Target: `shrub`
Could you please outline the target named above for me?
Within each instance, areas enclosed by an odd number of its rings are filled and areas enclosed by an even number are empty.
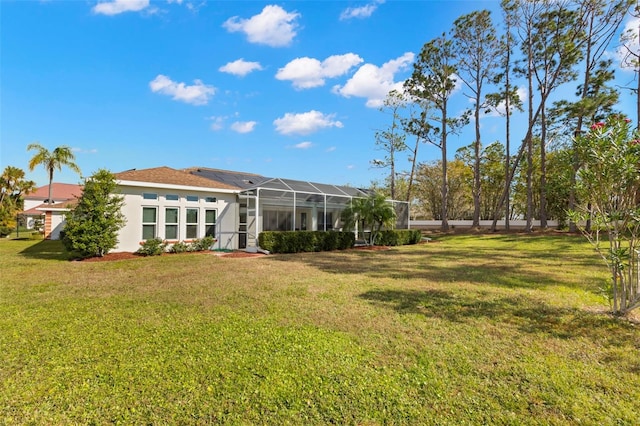
[[[170,247],[169,251],[172,253],[183,253],[189,251],[189,245],[183,242],[176,242]]]
[[[144,256],[152,256],[159,255],[165,252],[166,246],[162,239],[158,238],[152,239],[146,240],[140,243],[141,247],[135,253]]]
[[[191,242],[189,251],[203,251],[210,250],[216,241],[215,237],[206,236],[200,239],[197,239]]]
[[[273,253],[292,253],[322,251],[328,251],[353,247],[355,243],[355,236],[352,232],[318,231],[267,231],[260,233],[258,241],[260,247]]]

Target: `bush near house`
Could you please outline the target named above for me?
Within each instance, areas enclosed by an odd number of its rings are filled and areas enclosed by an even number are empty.
[[[259,234],[258,243],[261,248],[272,253],[292,253],[343,250],[355,246],[355,235],[351,232],[339,232],[333,231],[329,232],[319,231],[266,231]]]
[[[159,238],[150,239],[141,242],[140,247],[135,253],[144,256],[151,256],[160,255],[166,252],[173,253],[196,252],[210,250],[216,241],[216,239],[210,236],[207,236],[200,239],[196,239],[188,243],[181,241],[171,244]]]

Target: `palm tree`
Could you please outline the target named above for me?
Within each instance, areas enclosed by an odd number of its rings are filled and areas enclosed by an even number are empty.
[[[352,230],[359,224],[364,235],[364,230],[369,228],[370,234],[368,245],[375,245],[376,237],[383,228],[392,228],[394,224],[396,216],[393,206],[382,194],[374,193],[365,198],[354,198],[349,206],[342,211],[341,216],[345,229]]]
[[[66,166],[80,175],[81,173],[80,169],[75,162],[75,157],[70,147],[66,146],[61,146],[56,148],[51,152],[38,143],[32,143],[27,146],[27,150],[37,150],[36,154],[31,159],[28,165],[30,171],[33,171],[36,166],[43,165],[49,174],[49,179],[48,204],[53,204],[52,193],[53,174],[55,169],[61,170],[62,166]]]

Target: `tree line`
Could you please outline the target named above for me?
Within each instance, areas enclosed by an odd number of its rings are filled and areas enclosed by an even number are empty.
[[[389,171],[384,183],[377,185],[393,199],[404,199],[412,203],[412,216],[442,220],[442,230],[448,230],[448,219],[470,219],[475,227],[482,220],[493,220],[493,230],[502,219],[507,230],[513,217],[526,218],[526,231],[532,231],[532,219],[540,219],[541,227],[546,228],[548,219],[555,219],[577,230],[567,214],[581,201],[576,191],[580,159],[576,152],[576,139],[594,125],[617,113],[621,90],[629,89],[637,98],[636,125],[640,122],[640,60],[637,32],[620,32],[626,16],[640,17],[640,10],[634,0],[502,0],[499,20],[487,10],[474,11],[455,20],[450,30],[425,43],[415,61],[412,74],[404,83],[402,90],[390,92],[380,110],[392,117],[389,126],[375,133],[375,146],[385,153],[383,160],[373,160],[372,165]],[[620,89],[614,85],[616,66],[610,53],[616,46],[623,57],[621,65],[634,70],[638,86]],[[484,143],[482,123],[488,115],[503,117],[504,140]],[[454,153],[448,151],[448,140],[469,125],[473,126],[472,142]],[[425,143],[439,149],[439,161],[419,162],[419,151]],[[470,106],[462,113],[451,110],[456,97],[467,98]],[[527,118],[514,133],[514,114],[518,112]],[[409,170],[398,170],[405,155],[409,159]]]

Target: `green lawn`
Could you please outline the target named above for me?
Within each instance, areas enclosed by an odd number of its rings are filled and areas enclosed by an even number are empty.
[[[581,238],[565,236],[463,235],[443,236],[427,244],[376,252],[356,251],[267,256],[258,258],[223,258],[208,254],[176,255],[109,262],[69,262],[57,242],[0,240],[0,424],[331,424],[375,425],[379,424],[452,425],[504,424],[637,425],[640,396],[640,328],[629,321],[612,318],[605,313],[608,306],[599,289],[608,274],[598,257]]]

